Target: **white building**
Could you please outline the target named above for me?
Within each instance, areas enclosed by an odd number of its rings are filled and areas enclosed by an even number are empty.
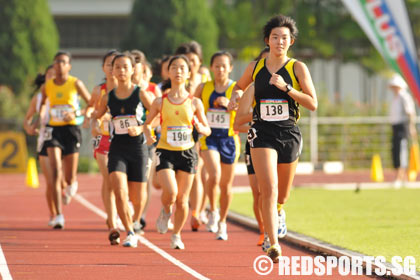
[[[73,54],[72,68],[72,74],[84,81],[90,91],[104,77],[101,69],[102,61],[102,57],[109,49],[118,49],[128,27],[128,21],[134,0],[60,0],[48,0],[50,9],[58,28],[60,39],[60,49],[69,51]]]

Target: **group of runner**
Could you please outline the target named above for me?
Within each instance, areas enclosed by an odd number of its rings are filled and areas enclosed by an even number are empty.
[[[216,233],[216,239],[228,240],[226,218],[232,198],[232,185],[236,163],[240,155],[239,131],[248,133],[246,161],[254,198],[254,211],[262,234],[258,242],[275,262],[282,253],[277,239],[285,236],[287,231],[283,206],[289,195],[302,143],[300,132],[296,124],[299,118],[299,104],[311,110],[317,107],[316,95],[309,72],[305,64],[286,56],[297,35],[296,23],[289,17],[279,15],[270,19],[264,27],[264,40],[267,47],[257,59],[249,64],[241,78],[236,83],[229,76],[233,68],[233,58],[229,52],[219,51],[211,57],[210,64],[213,80],[202,68],[201,46],[195,42],[183,44],[177,48],[174,55],[162,57],[159,66],[162,82],[157,85],[150,82],[151,68],[142,52],[137,50],[122,53],[115,51],[108,52],[103,59],[104,82],[94,88],[91,97],[81,81],[69,75],[71,55],[65,52],[56,53],[52,67],[46,73],[45,81],[38,81],[38,86],[44,82],[25,119],[24,129],[30,134],[36,134],[36,122],[31,121],[35,112],[42,107],[39,149],[40,162],[47,180],[47,199],[50,211],[50,225],[54,228],[64,228],[64,222],[61,206],[61,198],[67,204],[77,191],[76,170],[81,137],[77,121],[79,115],[85,115],[84,127],[90,126],[94,142],[94,154],[103,178],[102,196],[107,216],[110,244],[120,244],[120,234],[117,224],[117,214],[127,234],[122,246],[137,247],[138,237],[147,223],[144,214],[152,186],[162,190],[161,199],[162,207],[156,223],[157,231],[162,234],[172,229],[171,248],[184,250],[181,234],[191,208],[191,227],[194,232],[205,222],[208,231]],[[80,111],[78,95],[86,101],[88,107]],[[208,199],[208,215],[204,214]],[[174,225],[170,222],[174,215]],[[217,205],[219,192],[219,210]]]

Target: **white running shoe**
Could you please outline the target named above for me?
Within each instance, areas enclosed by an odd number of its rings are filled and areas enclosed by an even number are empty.
[[[165,213],[163,206],[161,210],[161,211],[156,223],[157,231],[162,234],[166,233],[168,230],[168,226],[170,218],[172,213]]]
[[[227,226],[226,222],[219,222],[219,228],[216,237],[217,240],[224,240],[224,241],[228,240],[227,227]]]
[[[263,252],[267,252],[267,251],[271,246],[269,238],[267,233],[264,233],[264,240],[262,244],[262,248]]]
[[[218,229],[218,223],[220,218],[219,213],[216,209],[215,211],[210,211],[208,217],[208,222],[206,226],[207,230],[210,232],[216,233]]]
[[[62,201],[64,205],[68,205],[71,201],[72,197],[67,194],[67,191],[64,191],[62,197]]]
[[[128,234],[122,245],[125,247],[129,247],[136,248],[138,244],[138,237],[134,234]]]
[[[56,229],[63,229],[64,227],[65,222],[64,217],[62,214],[60,214],[56,216],[53,222],[53,228]]]
[[[78,187],[78,182],[74,182],[68,186],[67,187],[64,192],[63,197],[63,203],[64,205],[68,205],[71,201],[71,200],[75,195],[77,193]]]
[[[169,219],[168,224],[168,230],[173,230],[174,229],[174,225],[171,220],[172,219]]]
[[[173,249],[177,249],[184,250],[185,248],[185,247],[181,239],[180,235],[176,235],[174,233],[171,237],[171,248]]]
[[[204,210],[200,213],[199,217],[199,221],[200,220],[202,224],[207,224],[208,222],[208,220],[206,210]]]
[[[144,235],[144,231],[142,230],[142,226],[139,221],[135,221],[133,224],[133,228],[135,233],[140,235]]]
[[[283,238],[286,236],[287,232],[286,218],[286,214],[284,210],[285,209],[281,209],[280,213],[278,215],[278,238]]]
[[[48,223],[49,228],[50,227],[53,227],[54,225],[54,219],[55,221],[54,217],[51,217]]]
[[[71,184],[66,188],[66,192],[69,196],[74,197],[77,192],[78,188],[78,182],[76,181]]]

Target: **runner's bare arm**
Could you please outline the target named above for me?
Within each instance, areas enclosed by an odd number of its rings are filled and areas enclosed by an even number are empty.
[[[195,97],[199,99],[201,99],[202,95],[202,91],[204,87],[204,83],[203,83],[199,85],[196,90],[194,94],[194,98]]]
[[[252,113],[250,113],[250,108],[251,110],[252,103],[254,100],[254,84],[251,84],[247,89],[240,100],[234,123],[234,130],[242,132],[248,132],[249,128],[248,122],[252,121]]]
[[[32,124],[32,120],[34,115],[35,115],[36,111],[37,95],[34,95],[32,98],[29,106],[24,119],[23,127],[27,134],[30,135],[36,135],[37,133],[36,124]]]
[[[143,90],[141,90],[139,94],[139,96],[141,100],[144,105],[145,108],[150,111],[152,104],[155,98],[154,94],[151,92]]]
[[[234,110],[236,109],[239,101],[242,95],[244,90],[253,82],[252,75],[254,69],[257,62],[256,61],[252,61],[247,67],[244,72],[240,79],[237,82],[233,89],[231,98],[228,105],[228,109],[229,111]]]
[[[90,127],[89,126],[91,115],[94,111],[96,107],[100,100],[100,86],[98,85],[99,86],[95,86],[90,97],[86,110],[85,114],[85,118],[83,123],[83,127],[86,128]]]
[[[146,120],[144,124],[144,133],[147,140],[147,145],[151,145],[156,142],[156,137],[151,135],[152,125],[156,117],[159,115],[162,104],[162,98],[160,97],[154,100]]]
[[[162,96],[162,92],[158,86],[156,86],[155,89],[155,96],[157,97],[161,97]]]
[[[287,94],[304,107],[312,111],[316,111],[318,104],[315,87],[314,87],[310,73],[307,67],[303,62],[297,61],[295,64],[295,73],[301,87],[302,91],[300,92],[294,89],[293,89]]]
[[[208,124],[207,119],[204,113],[204,107],[202,102],[201,99],[194,97],[193,101],[193,105],[195,108],[195,115],[199,121],[194,123],[195,126],[198,132],[199,133],[208,136],[211,134],[211,129]]]

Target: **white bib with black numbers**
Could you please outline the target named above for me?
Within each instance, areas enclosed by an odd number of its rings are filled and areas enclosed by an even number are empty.
[[[55,105],[51,107],[50,111],[52,120],[55,122],[62,122],[64,121],[64,117],[66,113],[70,113],[74,112],[73,106],[65,104],[67,105]]]
[[[208,123],[211,128],[216,128],[229,129],[230,125],[230,113],[228,113],[225,109],[221,109],[209,108],[206,115],[207,117]]]
[[[279,121],[288,120],[289,118],[289,108],[288,101],[284,99],[262,99],[260,102],[260,108],[261,118],[266,121]]]
[[[192,139],[192,129],[188,126],[168,126],[167,129],[167,139],[166,137],[168,144],[169,144],[174,147],[180,147],[185,146],[191,143]]]
[[[120,135],[124,134],[128,134],[128,127],[131,127],[139,125],[138,124],[136,117],[137,116],[131,115],[126,115],[122,116],[118,116],[114,117],[112,121],[114,128],[115,134]]]

